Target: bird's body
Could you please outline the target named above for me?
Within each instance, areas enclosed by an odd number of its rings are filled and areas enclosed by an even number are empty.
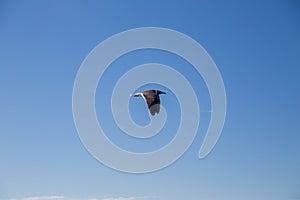
[[[159,90],[148,90],[138,93],[132,94],[132,96],[137,97],[142,96],[145,101],[147,104],[150,111],[151,115],[155,115],[156,113],[158,114],[160,110],[160,99],[159,95],[162,94],[166,94],[166,93]]]

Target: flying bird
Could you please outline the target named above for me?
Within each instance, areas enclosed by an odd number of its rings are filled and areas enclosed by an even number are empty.
[[[131,96],[137,97],[142,96],[145,101],[147,104],[150,111],[151,115],[155,115],[156,113],[158,114],[160,110],[160,99],[159,95],[162,94],[166,94],[166,93],[159,90],[147,90],[142,92],[131,94]]]

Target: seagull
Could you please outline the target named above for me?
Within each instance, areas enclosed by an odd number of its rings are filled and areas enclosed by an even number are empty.
[[[151,115],[155,115],[156,113],[158,114],[160,110],[160,99],[159,95],[162,94],[166,94],[166,93],[159,90],[147,90],[142,92],[131,94],[131,96],[136,97],[142,96],[143,98],[147,104],[150,111]]]

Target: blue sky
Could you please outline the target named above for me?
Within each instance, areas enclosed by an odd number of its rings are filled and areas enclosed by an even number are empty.
[[[174,200],[188,199],[193,200],[266,199],[275,200],[300,198],[300,125],[299,60],[300,44],[300,4],[294,0],[214,1],[189,1],[182,3],[171,1],[4,1],[0,1],[0,74],[1,107],[0,118],[0,199],[63,199]],[[163,27],[179,31],[191,37],[204,47],[216,63],[222,75],[227,95],[227,115],[225,125],[219,141],[209,156],[202,160],[198,160],[198,153],[209,119],[209,113],[201,114],[200,128],[194,142],[182,157],[169,167],[152,173],[138,175],[119,172],[106,167],[89,154],[79,139],[72,116],[72,90],[77,71],[85,58],[94,47],[112,35],[129,29],[148,26]],[[160,62],[174,66],[189,78],[199,97],[202,109],[209,109],[209,98],[203,82],[197,82],[200,78],[192,73],[188,67],[181,67],[177,64],[188,65],[174,56],[155,51],[143,51],[117,60],[104,78],[107,84],[103,89],[104,96],[109,97],[113,83],[122,73],[116,67],[123,64],[125,72],[135,65],[150,62]],[[173,135],[164,137],[151,143],[133,140],[120,136],[115,136],[117,129],[109,120],[112,115],[105,105],[96,105],[99,119],[105,118],[105,129],[112,130],[111,140],[129,150],[146,151],[162,146]],[[162,102],[172,114],[166,126],[173,130],[178,121],[179,111],[173,94],[162,96]],[[131,102],[130,107],[133,117],[140,124],[147,124],[146,110],[141,99]],[[96,100],[101,99],[101,93],[97,92]],[[162,87],[156,85],[144,87]]]

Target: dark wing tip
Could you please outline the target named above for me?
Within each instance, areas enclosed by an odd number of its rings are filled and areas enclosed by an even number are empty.
[[[150,107],[149,109],[151,114],[153,116],[157,113],[158,114],[160,110],[160,104],[154,104],[151,106]]]

